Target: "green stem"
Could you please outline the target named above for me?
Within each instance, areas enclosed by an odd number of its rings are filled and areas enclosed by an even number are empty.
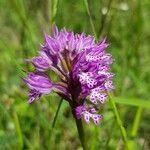
[[[83,148],[83,150],[86,150],[85,139],[84,131],[82,123],[82,120],[80,119],[75,119],[78,132],[81,144]]]
[[[128,142],[131,150],[132,149],[134,148],[135,141],[134,140],[137,134],[139,127],[140,123],[143,110],[143,108],[139,107],[136,112],[135,117],[133,122],[132,131],[131,129],[131,133],[130,137],[131,135],[131,140]]]
[[[116,119],[116,121],[119,127],[122,137],[122,139],[124,143],[127,150],[129,150],[127,139],[127,134],[122,122],[120,118],[119,113],[117,109],[116,105],[113,99],[112,98],[111,94],[109,93],[108,92],[109,96],[109,101],[113,111],[114,115]]]
[[[52,0],[52,14],[51,18],[52,16],[51,23],[51,24],[55,23],[55,19],[56,17],[58,4],[58,0]]]
[[[87,14],[88,14],[91,26],[93,32],[95,37],[96,37],[96,40],[98,40],[98,39],[95,28],[92,18],[89,8],[88,1],[86,0],[84,0],[84,3],[86,8]]]
[[[13,113],[13,117],[16,130],[16,133],[18,137],[18,149],[21,150],[23,149],[23,140],[22,133],[19,120],[18,117],[17,112],[14,111]]]
[[[131,134],[132,137],[134,137],[138,134],[137,133],[139,126],[142,114],[143,110],[143,108],[139,107],[137,110],[134,120],[132,129]]]
[[[55,125],[58,115],[61,105],[63,101],[63,98],[61,98],[61,99],[58,106],[54,119],[52,124],[52,128],[56,127],[55,126]]]

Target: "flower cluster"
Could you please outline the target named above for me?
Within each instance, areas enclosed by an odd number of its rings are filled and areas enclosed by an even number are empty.
[[[45,41],[40,50],[38,56],[31,58],[33,59],[26,60],[31,63],[35,66],[35,70],[33,72],[29,72],[27,76],[24,80],[30,89],[28,96],[29,96],[29,104],[35,100],[40,98],[43,94],[48,94],[52,91],[54,91],[58,94],[64,99],[68,101],[74,115],[79,120],[82,116],[86,122],[89,123],[91,118],[97,126],[99,122],[102,118],[102,115],[97,114],[97,105],[104,102],[107,98],[107,91],[113,89],[112,80],[113,75],[110,71],[110,66],[113,61],[112,56],[105,51],[108,46],[105,39],[97,43],[96,42],[94,37],[89,35],[81,34],[75,34],[72,32],[65,29],[58,31],[56,25],[53,29],[53,35],[51,36],[45,34]],[[48,70],[53,70],[59,78],[59,81],[52,81],[48,75]]]

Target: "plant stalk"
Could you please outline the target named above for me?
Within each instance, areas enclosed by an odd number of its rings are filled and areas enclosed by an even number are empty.
[[[80,141],[83,148],[83,150],[86,150],[85,137],[83,126],[82,124],[82,120],[80,119],[76,119],[78,118],[75,119],[78,132]]]
[[[111,94],[109,93],[108,92],[109,97],[109,101],[113,111],[114,115],[116,119],[116,121],[119,127],[122,137],[122,139],[125,145],[126,149],[127,150],[129,150],[128,142],[127,138],[127,134],[122,122],[120,118],[119,113],[117,109],[116,105],[113,99],[112,98]]]

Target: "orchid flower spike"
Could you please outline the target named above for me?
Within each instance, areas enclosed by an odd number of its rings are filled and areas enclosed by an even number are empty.
[[[99,105],[104,103],[108,96],[106,92],[114,88],[112,80],[113,75],[110,71],[110,66],[113,61],[111,54],[107,53],[105,49],[109,46],[106,42],[106,38],[99,42],[96,42],[95,38],[91,35],[87,35],[84,33],[76,34],[71,31],[67,31],[65,28],[59,31],[55,25],[53,28],[53,35],[51,36],[45,33],[45,41],[43,45],[41,45],[41,49],[38,54],[39,55],[27,61],[33,64],[35,68],[34,72],[29,72],[26,78],[24,78],[24,82],[29,86],[30,90],[28,95],[29,97],[29,103],[30,103],[38,99],[43,95],[48,94],[53,91],[60,95],[64,100],[68,101],[71,108],[74,116],[78,119],[83,118],[88,124],[92,120],[97,126],[102,118],[102,115],[97,113]],[[59,81],[52,81],[47,75],[49,70],[53,70],[58,77]]]

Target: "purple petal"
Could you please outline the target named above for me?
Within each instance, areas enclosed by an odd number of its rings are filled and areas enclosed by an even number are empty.
[[[49,49],[51,49],[49,50],[53,53],[51,54],[57,54],[60,49],[60,47],[59,42],[55,39],[46,34],[45,35],[45,46]]]
[[[29,73],[27,79],[24,79],[25,83],[31,88],[29,89],[34,89],[38,91],[43,94],[47,94],[51,92],[53,85],[52,83],[47,77],[33,73]]]
[[[51,64],[49,62],[51,61],[47,62],[49,61],[45,58],[41,56],[37,56],[39,57],[33,57],[31,61],[34,66],[35,66],[37,70],[42,71],[42,72],[50,68]]]
[[[38,91],[34,90],[30,90],[28,94],[29,99],[28,102],[31,103],[35,100],[39,99],[40,98],[42,94]]]
[[[56,25],[53,25],[52,30],[53,36],[56,38],[59,34],[59,33],[58,29]]]

